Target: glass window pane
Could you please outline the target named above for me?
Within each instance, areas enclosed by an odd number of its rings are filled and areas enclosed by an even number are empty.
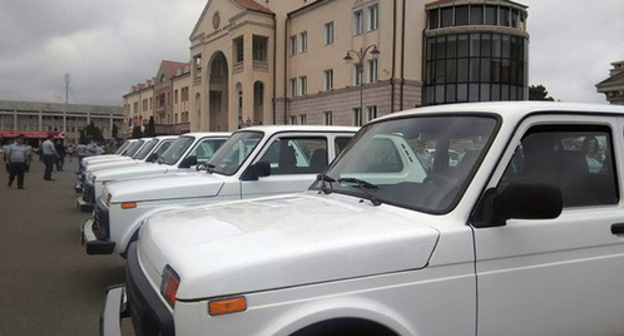
[[[464,102],[468,101],[468,85],[466,84],[459,84],[457,87],[457,101],[460,102]]]
[[[501,100],[505,101],[508,100],[509,100],[509,85],[502,85],[501,88]]]
[[[445,37],[441,36],[443,37],[437,37],[436,40],[436,51],[435,58],[438,59],[443,59],[445,58],[445,54],[446,44]]]
[[[455,58],[457,53],[457,36],[455,35],[449,35],[451,36],[447,36],[447,48],[446,57],[449,58]]]
[[[426,101],[424,102],[428,105],[433,104],[434,102],[434,86],[427,86],[425,90]]]
[[[512,9],[511,20],[511,25],[513,28],[517,28],[518,26],[518,10],[516,9]]]
[[[480,34],[471,34],[470,37],[470,56],[472,57],[476,57],[480,56]]]
[[[501,60],[499,59],[491,59],[491,81],[494,83],[500,83],[501,79]]]
[[[511,83],[510,82],[510,74],[511,62],[512,61],[503,59],[501,65],[501,82],[507,84]]]
[[[501,40],[502,38],[500,34],[493,34],[492,37],[492,56],[495,57],[501,57],[502,53],[502,42]]]
[[[457,81],[460,82],[467,82],[468,80],[468,69],[469,71],[468,63],[468,59],[463,58],[465,59],[460,59],[458,60],[457,73]]]
[[[440,61],[436,61],[435,78],[435,82],[436,84],[440,84],[444,83],[445,77],[445,62],[446,61],[442,60]]]
[[[438,9],[434,9],[429,11],[429,27],[430,29],[434,29],[438,28],[438,15],[439,11]]]
[[[524,96],[524,91],[523,87],[518,87],[517,90],[518,91],[517,95],[517,99],[519,100],[523,100],[525,99]]]
[[[494,6],[488,5],[486,8],[485,24],[488,25],[497,25],[498,23],[498,6]]]
[[[434,62],[427,62],[426,65],[426,79],[425,77],[426,84],[430,84],[434,83]]]
[[[446,83],[455,83],[457,79],[456,68],[456,59],[446,60]]]
[[[435,50],[436,42],[435,38],[428,38],[426,41],[426,49],[427,47],[426,56],[426,60],[433,60],[435,57]]]
[[[479,66],[480,64],[480,60],[478,59],[471,59],[470,62],[470,79],[469,77],[470,82],[478,82],[480,77],[480,70]]]
[[[440,104],[444,103],[445,96],[444,85],[436,85],[435,90],[435,102],[436,104]]]
[[[450,85],[446,85],[446,103],[451,103],[456,102],[456,85],[452,84]]]
[[[481,41],[481,56],[484,57],[490,57],[492,48],[491,34],[482,34]]]
[[[469,54],[469,35],[465,34],[458,36],[458,57],[467,57]]]
[[[505,58],[510,58],[511,52],[511,45],[510,36],[508,35],[503,35],[502,38],[502,57]]]
[[[516,86],[510,86],[510,100],[517,100],[517,90]]]
[[[481,96],[480,100],[483,101],[490,101],[490,84],[481,84],[480,90],[481,90],[480,94]]]
[[[517,66],[518,62],[514,60],[511,61],[510,74],[510,81],[509,83],[513,84],[517,84],[518,78],[518,68]]]
[[[501,89],[499,84],[492,84],[491,87],[491,101],[499,101],[500,99],[500,91]]]
[[[510,11],[508,7],[501,6],[500,9],[500,25],[503,26],[510,26],[510,20],[509,15],[510,17]]]
[[[482,25],[483,23],[483,6],[481,5],[471,5],[470,14],[470,24],[473,25]]]
[[[473,102],[479,100],[479,84],[469,84],[469,101]]]
[[[448,27],[452,26],[453,20],[453,7],[446,7],[448,8],[443,8],[441,13],[442,17],[441,27]]]
[[[459,6],[455,7],[455,25],[458,26],[468,25],[468,7],[469,6],[465,5],[463,6]]]
[[[490,59],[481,59],[481,82],[490,82],[491,78],[490,65]]]

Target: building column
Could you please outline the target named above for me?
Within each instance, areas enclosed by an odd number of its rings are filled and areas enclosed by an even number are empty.
[[[14,118],[13,125],[13,130],[17,131],[18,130],[17,127],[17,111],[15,108],[13,111],[13,120]]]
[[[40,109],[38,112],[38,131],[41,132],[42,130],[42,112]]]
[[[241,83],[242,85],[243,98],[242,115],[243,122],[245,123],[249,120],[253,120],[254,104],[254,93],[253,48],[253,34],[244,34],[244,81]]]
[[[113,137],[112,133],[113,129],[113,124],[114,124],[113,120],[113,116],[114,115],[110,114],[109,119],[109,138],[112,139]]]

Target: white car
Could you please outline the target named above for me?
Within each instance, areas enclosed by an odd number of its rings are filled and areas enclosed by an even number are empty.
[[[104,335],[119,335],[120,317],[130,315],[139,334],[282,336],[321,335],[512,335],[621,335],[624,331],[624,291],[620,290],[624,269],[624,208],[622,203],[624,167],[624,107],[553,103],[502,102],[433,106],[385,116],[366,124],[345,150],[306,193],[187,208],[156,214],[146,219],[138,240],[128,250],[126,286],[109,289],[101,326]],[[426,177],[405,168],[415,159],[400,154],[404,146],[370,146],[384,136],[401,136],[407,141],[424,138],[446,157],[449,147],[481,139],[483,148],[466,153],[455,168],[447,160],[437,159]],[[601,171],[589,170],[584,151],[565,144],[606,139]]]
[[[137,238],[141,222],[149,215],[169,209],[265,196],[304,191],[313,183],[317,175],[326,169],[328,165],[347,144],[359,128],[353,127],[318,126],[258,126],[236,131],[201,171],[188,173],[168,174],[163,176],[120,181],[107,184],[96,206],[93,217],[82,224],[83,241],[87,254],[110,254],[114,252],[125,256],[129,244]]]
[[[106,184],[113,181],[146,177],[153,177],[153,175],[163,175],[169,173],[190,171],[192,167],[211,158],[217,150],[229,137],[230,133],[218,132],[211,133],[188,133],[181,136],[163,153],[157,164],[143,163],[128,167],[112,168],[91,172],[86,175],[83,185],[83,195],[78,197],[76,201],[77,207],[83,212],[90,212],[94,207],[97,195],[101,195],[103,189]]]

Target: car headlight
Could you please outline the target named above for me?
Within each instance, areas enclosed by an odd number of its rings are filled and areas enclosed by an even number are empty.
[[[161,294],[165,299],[168,304],[173,308],[175,304],[177,292],[180,282],[180,278],[176,272],[168,265],[166,265],[163,271],[162,276],[160,290]]]

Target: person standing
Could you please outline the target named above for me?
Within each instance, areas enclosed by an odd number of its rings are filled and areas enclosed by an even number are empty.
[[[11,187],[16,176],[18,181],[17,183],[18,189],[24,189],[24,175],[26,167],[26,164],[29,160],[29,154],[27,146],[23,144],[24,140],[24,135],[20,134],[15,138],[15,143],[8,147],[5,157],[9,165],[10,169],[10,174],[8,183],[8,187]]]
[[[7,153],[8,149],[11,145],[13,142],[13,140],[7,140],[3,145],[2,150],[3,148],[3,160],[4,160],[7,172],[8,173],[10,173],[10,167],[8,162]]]
[[[80,143],[77,145],[76,152],[78,159],[79,164],[82,163],[83,158],[86,156],[87,156],[87,147],[85,144],[81,143]]]
[[[71,163],[73,159],[74,151],[74,145],[72,144],[68,146],[67,150],[67,154],[69,158],[69,162]]]
[[[64,162],[65,158],[65,154],[66,154],[64,145],[62,144],[61,140],[57,140],[55,145],[55,149],[58,156],[56,163],[57,171],[63,171]]]
[[[54,135],[47,135],[47,140],[43,142],[42,146],[42,155],[45,166],[44,180],[49,181],[53,181],[52,176],[53,167],[55,162],[58,157],[54,144],[52,141]]]

